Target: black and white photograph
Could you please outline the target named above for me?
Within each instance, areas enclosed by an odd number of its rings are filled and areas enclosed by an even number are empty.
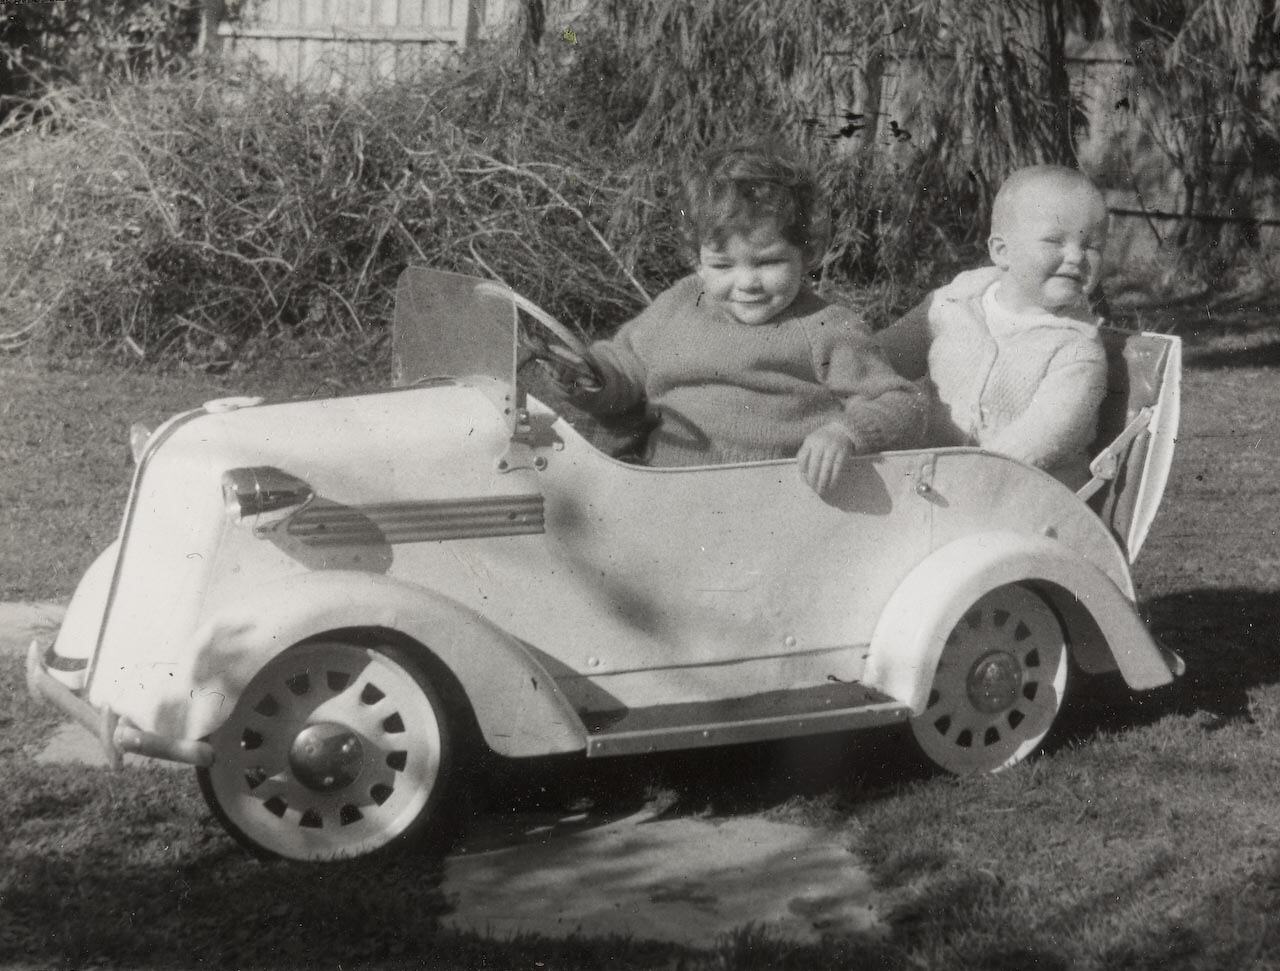
[[[1280,4],[1252,0],[0,0],[0,968],[568,971],[1260,971],[1280,968],[1280,71]]]

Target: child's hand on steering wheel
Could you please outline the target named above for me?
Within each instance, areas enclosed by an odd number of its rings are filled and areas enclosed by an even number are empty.
[[[539,357],[539,363],[559,389],[570,398],[588,397],[599,392],[603,386],[603,382],[589,357],[577,353],[557,344],[549,343],[546,348],[547,354]]]

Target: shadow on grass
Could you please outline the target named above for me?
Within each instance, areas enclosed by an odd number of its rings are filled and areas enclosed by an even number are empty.
[[[844,806],[873,797],[883,790],[932,775],[895,728],[804,737],[794,739],[597,760],[571,756],[499,763],[485,781],[484,803],[491,812],[590,811],[618,815],[647,809],[658,817],[703,814],[722,816],[764,812],[803,824],[819,825],[834,821],[830,802],[837,800]]]
[[[1186,355],[1184,368],[1191,370],[1212,370],[1228,368],[1255,368],[1280,366],[1280,340],[1247,347],[1191,351]]]
[[[1189,716],[1201,711],[1211,714],[1210,728],[1251,718],[1251,691],[1280,681],[1280,593],[1228,588],[1191,590],[1156,598],[1145,605],[1149,629],[1159,642],[1178,653],[1186,663],[1186,673],[1168,686],[1144,693],[1131,692],[1117,674],[1082,680],[1068,697],[1048,748],[1052,750],[1100,731],[1112,732],[1153,723],[1169,715]]]
[[[449,909],[439,889],[439,867],[429,865],[409,871],[407,862],[373,865],[366,862],[316,867],[288,864],[256,864],[230,846],[173,865],[129,863],[127,846],[74,857],[27,851],[6,851],[2,864],[10,874],[0,958],[52,966],[60,964],[151,967],[228,966],[255,967],[300,967],[337,958],[374,959],[398,953],[429,951],[439,916]]]
[[[111,852],[96,860],[69,859],[55,855],[2,853],[0,863],[11,875],[0,931],[0,962],[5,966],[171,968],[220,967],[257,968],[368,967],[460,968],[543,967],[592,969],[660,966],[689,951],[676,945],[611,936],[552,939],[525,934],[499,941],[439,926],[452,907],[441,887],[441,865],[412,857],[383,862],[357,861],[319,866],[287,863],[257,864],[230,848],[206,853],[187,865],[131,865]]]
[[[1167,301],[1151,301],[1139,306],[1123,306],[1114,308],[1110,320],[1117,326],[1175,334],[1189,340],[1196,340],[1253,335],[1264,331],[1280,318],[1280,306],[1271,294],[1239,295],[1224,299],[1215,293],[1207,292],[1199,297],[1181,297]]]

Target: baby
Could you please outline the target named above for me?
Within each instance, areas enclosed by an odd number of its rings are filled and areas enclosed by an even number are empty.
[[[912,378],[927,376],[936,394],[928,432],[931,445],[977,445],[1044,469],[1073,488],[1088,480],[1088,448],[1096,433],[1098,410],[1106,389],[1107,360],[1087,298],[1098,279],[1107,229],[1107,211],[1101,192],[1078,170],[1042,164],[1013,172],[1000,188],[994,202],[988,248],[994,266],[964,272],[878,335],[878,341],[899,373]]]
[[[714,152],[686,183],[686,214],[697,271],[673,285],[611,339],[591,344],[587,361],[598,380],[574,383],[569,390],[578,405],[598,416],[620,413],[644,401],[658,423],[649,436],[645,461],[657,466],[689,466],[797,457],[801,477],[821,496],[830,489],[850,456],[918,443],[927,409],[916,387],[892,371],[858,316],[817,296],[809,286],[809,273],[820,263],[828,241],[827,222],[816,180],[803,166],[769,148],[748,146]]]

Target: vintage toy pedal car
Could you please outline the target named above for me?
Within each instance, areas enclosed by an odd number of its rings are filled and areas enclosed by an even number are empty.
[[[832,732],[905,721],[926,756],[950,772],[993,772],[1025,758],[1043,739],[1061,705],[1070,656],[1087,672],[1117,670],[1135,690],[1169,683],[1181,662],[1154,642],[1138,617],[1129,569],[1162,498],[1178,419],[1179,345],[1176,337],[1107,332],[1114,365],[1093,482],[1077,495],[1044,473],[975,448],[924,449],[865,456],[851,462],[833,495],[819,500],[788,460],[672,470],[614,460],[528,389],[519,308],[562,341],[573,337],[505,288],[460,275],[410,267],[399,282],[395,326],[396,386],[380,393],[279,403],[226,399],[171,418],[142,441],[120,535],[83,577],[54,646],[31,645],[29,687],[95,729],[114,760],[127,751],[194,764],[211,808],[239,841],[266,853],[304,860],[360,855],[427,832],[469,736],[508,758],[575,752],[600,757]]]

